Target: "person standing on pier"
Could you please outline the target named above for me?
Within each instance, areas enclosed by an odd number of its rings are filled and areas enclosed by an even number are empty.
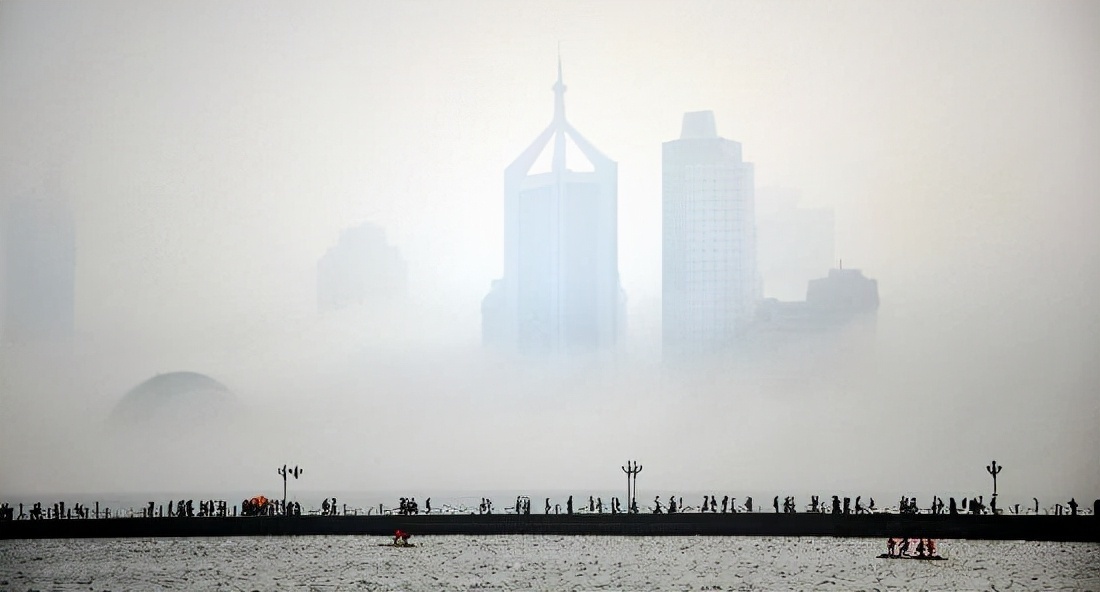
[[[700,508],[700,512],[704,513],[708,511],[709,501],[709,496],[705,494]]]
[[[753,512],[753,501],[751,496],[747,496],[746,499],[745,506],[746,512],[750,513]]]
[[[677,506],[676,499],[672,496],[670,496],[668,507],[668,514],[673,514],[677,512]]]
[[[573,497],[574,496],[570,495],[567,500],[567,514],[571,515],[573,512]]]
[[[714,497],[712,494],[710,504],[711,502],[711,512],[713,513],[717,513],[717,502],[715,496]]]
[[[724,495],[722,503],[722,513],[726,513],[727,511],[728,506],[729,502],[729,497],[728,495]]]
[[[1079,504],[1075,500],[1075,498],[1071,498],[1068,504],[1071,510],[1071,516],[1077,516],[1077,511]]]
[[[426,514],[430,514],[431,512],[431,505],[430,503],[431,499],[429,496],[425,501]]]
[[[545,514],[549,515],[551,507],[550,502],[550,498],[546,497],[548,498],[545,498]]]
[[[662,512],[662,508],[661,503],[659,499],[659,496],[655,496],[654,502],[655,506],[653,512],[655,514],[661,514]]]
[[[779,503],[778,496],[773,497],[773,507],[775,511],[775,513],[779,514]]]
[[[603,507],[602,498],[598,497],[596,499],[596,512],[602,514],[603,511]]]

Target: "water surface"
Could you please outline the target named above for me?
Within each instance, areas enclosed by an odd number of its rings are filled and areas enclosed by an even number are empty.
[[[0,590],[684,590],[1100,590],[1100,544],[942,540],[939,551],[950,560],[937,562],[876,559],[885,549],[884,541],[863,539],[747,537],[428,536],[413,538],[419,547],[405,550],[379,546],[385,539],[355,536],[0,541]]]

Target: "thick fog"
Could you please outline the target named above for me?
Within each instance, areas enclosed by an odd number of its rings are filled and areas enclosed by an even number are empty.
[[[0,206],[31,198],[61,203],[71,211],[76,253],[74,329],[70,340],[4,344],[0,351],[0,495],[105,492],[278,490],[277,465],[298,463],[308,471],[300,487],[316,490],[388,490],[619,489],[625,460],[641,460],[645,489],[990,494],[989,461],[1005,466],[997,486],[1006,500],[1100,498],[1100,233],[1100,6],[1091,2],[257,2],[6,2],[0,3]],[[740,142],[755,171],[758,202],[792,191],[806,208],[830,208],[835,216],[835,256],[878,282],[881,302],[874,325],[769,355],[729,353],[686,365],[664,364],[661,355],[661,142],[677,139],[685,111],[714,110],[720,135]],[[626,336],[616,350],[589,357],[545,360],[500,355],[481,346],[481,301],[503,269],[503,172],[552,117],[559,44],[569,121],[618,165],[619,272],[628,299]],[[405,292],[382,304],[317,311],[318,262],[347,229],[366,223],[382,230],[408,266]],[[196,371],[222,382],[234,395],[214,409],[180,410],[141,427],[110,421],[124,394],[153,375],[175,371]]]

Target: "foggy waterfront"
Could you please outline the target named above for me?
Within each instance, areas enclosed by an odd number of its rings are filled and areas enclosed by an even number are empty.
[[[418,548],[398,549],[376,546],[386,540],[368,537],[296,537],[201,539],[0,541],[0,587],[16,591],[39,589],[66,590],[88,589],[199,590],[221,589],[398,590],[479,589],[586,590],[594,589],[763,590],[815,589],[820,590],[1100,590],[1099,546],[1090,544],[941,540],[940,551],[949,561],[880,560],[874,557],[885,550],[882,541],[865,539],[716,537],[579,537],[495,536],[491,537],[414,537]]]
[[[872,498],[884,510],[913,495],[924,513],[935,495],[988,503],[990,513],[1056,513],[1072,499],[1090,513],[1100,494],[1100,232],[1100,116],[1100,3],[1085,0],[949,1],[480,1],[165,2],[3,0],[0,14],[0,503],[84,504],[127,517],[186,498],[224,500],[234,510],[252,496],[299,501],[309,514],[333,496],[351,514],[393,508],[399,496],[432,497],[436,512],[472,513],[488,495],[502,514],[517,495],[530,495],[533,509],[623,494],[627,458],[646,466],[634,483],[641,511],[680,494],[689,510],[705,495],[753,497],[759,512],[789,495],[802,513],[813,495]],[[760,588],[1096,589],[1097,546],[947,541],[948,563],[876,562],[878,540],[423,537],[424,548],[392,552],[363,538],[1,542],[0,588],[561,588]]]

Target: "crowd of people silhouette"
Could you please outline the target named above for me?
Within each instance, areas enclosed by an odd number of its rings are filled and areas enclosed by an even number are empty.
[[[160,507],[151,501],[139,511],[101,510],[97,501],[94,510],[80,503],[67,507],[63,500],[46,507],[39,501],[29,507],[19,502],[16,507],[6,502],[0,504],[0,520],[81,519],[119,517],[174,517],[179,518],[245,516],[300,516],[303,510],[299,501],[283,502],[258,496],[244,501],[238,506],[232,506],[222,500],[199,500],[196,508],[195,500],[172,500]],[[812,495],[804,511],[811,513],[854,515],[874,513],[974,515],[999,515],[1005,512],[997,506],[997,496],[993,496],[987,505],[982,495],[957,501],[953,496],[946,500],[934,495],[929,506],[921,507],[916,497],[902,496],[895,508],[878,508],[873,497],[864,505],[862,496],[851,497],[832,495],[830,504],[823,503],[819,495]],[[753,498],[746,496],[740,505],[736,497],[725,495],[719,501],[716,495],[706,494],[696,507],[685,506],[683,497],[670,495],[665,500],[658,494],[646,510],[654,514],[674,514],[686,512],[720,514],[746,512],[754,512]],[[602,514],[640,513],[637,500],[633,499],[625,510],[620,498],[612,496],[606,503],[602,497],[590,495],[580,508],[581,513]],[[1033,505],[1022,513],[1078,516],[1081,505],[1074,499],[1042,509],[1037,498],[1033,498]],[[415,497],[401,497],[397,508],[389,511],[379,505],[379,514],[418,515],[421,511]],[[791,514],[799,511],[795,496],[773,496],[773,513]],[[324,499],[318,508],[309,512],[329,517],[349,513],[346,503],[341,513],[334,497]],[[528,516],[531,512],[531,498],[519,494],[513,506],[504,508],[506,512]],[[482,497],[477,507],[476,514],[493,514],[495,508],[491,497]],[[544,514],[562,513],[563,505],[544,498]],[[573,496],[569,495],[564,501],[564,514],[575,513]],[[1021,514],[1021,504],[1013,504],[1006,510],[1013,514]],[[424,513],[432,513],[431,497],[425,499]],[[461,507],[445,506],[444,513],[462,512]],[[1100,513],[1100,500],[1096,500],[1091,511],[1092,515]],[[362,510],[355,509],[350,513],[357,514]]]

